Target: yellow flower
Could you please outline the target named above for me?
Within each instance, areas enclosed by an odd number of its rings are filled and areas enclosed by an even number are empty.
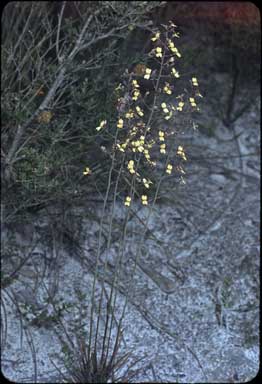
[[[123,123],[124,123],[123,119],[120,118],[118,121],[117,126],[117,128],[123,128]]]
[[[142,180],[144,184],[145,187],[148,188],[151,186],[149,185],[153,183],[151,181],[146,179],[147,178],[143,178],[143,180]]]
[[[161,144],[160,147],[160,153],[165,154],[166,152],[166,144]]]
[[[142,195],[141,197],[142,203],[143,205],[147,205],[148,203],[147,199],[147,195]]]
[[[138,98],[140,94],[140,91],[136,89],[133,94],[132,100],[135,100],[135,102]]]
[[[164,141],[166,139],[164,137],[165,133],[163,131],[159,131],[159,139],[160,141]]]
[[[195,99],[191,97],[190,96],[189,100],[191,104],[192,107],[196,107]]]
[[[171,68],[173,69],[171,70],[174,77],[179,78],[180,76],[178,70],[177,72],[175,68]]]
[[[145,73],[144,78],[149,80],[152,70],[150,68],[146,68],[145,71]]]
[[[123,203],[127,206],[130,206],[131,201],[131,197],[129,196],[127,196],[125,200],[125,203]]]
[[[152,40],[153,42],[159,39],[160,35],[160,32],[158,32],[151,38],[151,42]]]
[[[117,147],[120,151],[125,152],[121,145],[119,144],[117,144]]]
[[[130,134],[132,136],[136,135],[137,129],[137,127],[133,127]]]
[[[126,118],[129,119],[134,117],[134,114],[132,110],[130,109],[125,115]]]
[[[175,48],[175,54],[178,55],[176,56],[180,58],[181,56],[180,52],[176,49],[178,48]]]
[[[171,110],[169,114],[170,115],[165,116],[165,119],[168,120],[171,118],[173,113],[172,112]],[[164,112],[165,112],[165,111],[164,110]]]
[[[192,81],[193,86],[198,86],[198,82],[196,77],[194,77],[193,76]]]
[[[178,105],[177,109],[178,111],[182,111],[184,104],[184,102],[179,102]]]
[[[175,46],[173,42],[169,39],[168,40],[168,46],[171,51],[171,52],[175,53],[178,57],[181,57],[181,55],[178,50]]]
[[[150,155],[148,149],[144,149],[144,155],[148,162],[150,159]]]
[[[169,113],[169,111],[167,107],[166,103],[163,102],[161,105],[162,108],[164,113]]]
[[[141,116],[145,115],[144,114],[140,107],[138,106],[136,106],[136,110],[138,115]]]
[[[134,87],[135,88],[139,88],[140,87],[137,81],[138,80],[134,80],[133,79],[132,84]]]
[[[178,146],[177,153],[177,155],[181,156],[185,161],[187,160],[186,156],[184,152],[184,150],[182,146]]]
[[[97,127],[96,128],[97,131],[99,131],[106,125],[107,121],[106,120],[102,120],[104,121],[101,121],[99,126]]]
[[[125,150],[127,146],[127,142],[121,144],[117,144],[117,147],[120,151],[125,152]]]
[[[166,169],[166,173],[171,174],[173,166],[170,164],[168,164]]]
[[[133,174],[135,173],[134,166],[134,161],[132,160],[131,159],[128,163],[128,168],[130,173]]]
[[[162,55],[162,48],[161,47],[157,47],[155,51],[156,53],[156,57],[160,57],[161,59]]]
[[[89,167],[86,167],[84,171],[83,170],[83,175],[87,175],[91,174],[91,171]]]
[[[169,39],[168,40],[168,45],[170,49],[174,48],[175,47],[173,42]]]
[[[168,94],[172,94],[171,87],[170,89],[170,84],[169,83],[165,83],[165,85],[163,91]]]

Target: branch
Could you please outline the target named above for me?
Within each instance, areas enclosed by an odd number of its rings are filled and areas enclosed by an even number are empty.
[[[62,59],[59,54],[59,40],[61,28],[61,24],[64,11],[66,3],[65,1],[64,1],[60,12],[58,20],[58,24],[56,40],[56,51],[58,62],[61,63],[62,61]]]

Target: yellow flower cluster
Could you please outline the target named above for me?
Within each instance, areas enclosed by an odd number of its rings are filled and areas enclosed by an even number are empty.
[[[158,30],[154,30],[151,40],[154,44],[149,57],[162,58],[162,60],[156,60],[158,68],[151,69],[144,63],[137,63],[131,72],[127,71],[132,77],[125,76],[125,81],[116,88],[117,93],[116,96],[121,103],[121,108],[117,106],[118,115],[116,125],[118,129],[126,128],[119,132],[119,136],[117,141],[113,148],[122,152],[126,152],[127,159],[125,161],[125,173],[128,177],[135,180],[139,184],[143,191],[140,196],[142,205],[149,205],[147,193],[153,183],[148,176],[141,169],[141,175],[139,165],[140,159],[147,165],[156,166],[156,161],[152,161],[151,157],[155,153],[151,148],[155,146],[159,146],[159,152],[158,157],[161,158],[161,154],[165,155],[171,147],[168,140],[170,136],[176,132],[176,129],[169,127],[163,127],[160,125],[158,129],[154,126],[159,117],[152,114],[160,112],[160,121],[171,119],[172,116],[176,117],[177,113],[186,109],[192,110],[190,105],[198,111],[196,101],[198,101],[197,96],[202,97],[199,93],[198,86],[198,81],[196,77],[191,78],[191,90],[193,91],[185,100],[184,93],[177,96],[175,102],[171,102],[168,96],[173,94],[177,88],[175,86],[176,79],[180,78],[180,74],[176,69],[176,60],[182,56],[174,43],[176,38],[180,35],[173,30],[176,26],[171,20],[167,26],[163,26]],[[152,86],[150,93],[154,96],[160,92],[162,98],[160,105],[154,102],[153,108],[146,97],[149,92],[144,93],[141,89],[142,84],[139,84],[139,79],[154,80],[155,90]],[[179,172],[182,182],[185,172],[181,166],[172,165],[173,161],[171,158],[163,170],[166,175],[171,175],[174,171]],[[133,202],[134,196],[130,191],[123,199],[125,207],[129,207]],[[187,161],[184,149],[181,145],[173,149],[180,158]],[[107,120],[102,120],[96,128],[97,132],[101,130],[107,125]],[[150,119],[146,126],[143,116],[148,114],[149,109]],[[86,167],[83,173],[85,176],[91,174],[90,168]],[[153,124],[151,129],[148,125]]]
[[[170,84],[167,82],[166,82],[163,90],[165,93],[170,95],[171,93],[172,95],[171,87],[170,89]]]
[[[99,131],[106,125],[107,121],[106,120],[102,120],[99,125],[100,126],[96,127],[96,130]]]
[[[118,121],[117,125],[117,129],[118,127],[119,129],[123,128],[123,124],[124,122],[122,118],[121,117]]]
[[[166,173],[171,174],[173,166],[170,164],[168,164],[166,169]]]
[[[124,142],[117,142],[116,147],[119,151],[124,152],[128,149],[132,151],[133,152],[138,152],[143,153],[144,156],[146,160],[151,166],[155,166],[156,164],[155,162],[151,161],[149,150],[156,143],[153,139],[149,141],[145,142],[145,135],[143,134],[138,135],[139,130],[142,134],[146,129],[146,131],[150,131],[150,127],[145,128],[145,123],[139,121],[136,126],[133,126],[130,130],[128,134],[128,136]],[[128,167],[131,171],[131,173],[136,173],[132,171],[133,167],[133,163],[131,162]]]
[[[91,171],[89,167],[86,167],[84,171],[83,170],[83,175],[87,175],[91,174]]]
[[[187,160],[184,150],[182,146],[178,146],[177,153],[177,155],[181,156],[183,159],[184,160],[186,161]]]
[[[129,141],[129,139],[127,139],[124,143],[120,144],[118,142],[117,147],[121,152],[125,152],[125,150]]]
[[[129,119],[133,118],[134,117],[134,113],[131,108],[125,115],[126,118]]]
[[[131,143],[133,148],[132,149],[133,152],[139,151],[137,152],[143,152],[144,150],[144,141],[145,137],[143,135],[141,136],[140,136],[139,140],[133,141]]]

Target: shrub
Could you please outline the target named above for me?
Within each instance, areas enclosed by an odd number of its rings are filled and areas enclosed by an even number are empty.
[[[36,210],[51,202],[82,200],[82,188],[86,196],[94,191],[91,184],[81,183],[81,177],[75,172],[86,160],[93,159],[94,166],[102,160],[104,155],[99,152],[96,141],[95,121],[99,118],[113,119],[112,112],[115,100],[111,95],[116,80],[128,61],[129,55],[122,56],[125,49],[125,42],[129,43],[135,30],[147,28],[150,23],[147,15],[150,10],[160,5],[160,2],[55,2],[51,4],[43,2],[12,2],[6,6],[3,13],[2,44],[2,159],[3,217],[5,222],[14,221],[20,211],[22,215],[30,209]],[[101,143],[107,144],[100,136]],[[103,167],[100,176],[103,180]]]

